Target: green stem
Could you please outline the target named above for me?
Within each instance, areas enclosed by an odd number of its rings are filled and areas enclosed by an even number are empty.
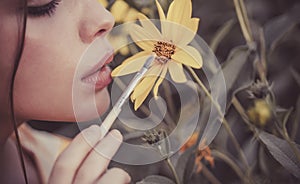
[[[171,92],[171,88],[169,83],[165,82],[163,82],[162,85],[164,89],[165,93],[165,95],[167,102],[168,107],[170,110],[170,114],[173,116],[177,115],[176,114],[175,108],[174,108],[175,106],[173,102],[172,96],[169,94],[173,94]]]
[[[181,183],[178,176],[174,166],[173,165],[169,157],[166,159],[166,160],[169,167],[175,179],[176,183],[176,184],[180,184]]]
[[[233,0],[235,8],[237,15],[241,28],[243,34],[246,41],[248,45],[250,45],[252,44],[254,39],[253,38],[249,23],[249,21],[246,10],[243,0]]]
[[[234,145],[242,160],[242,161],[246,168],[247,172],[250,170],[246,157],[241,148],[239,144],[232,131],[228,122],[225,118],[221,110],[219,105],[213,98],[210,93],[202,82],[194,71],[191,67],[187,67],[187,68],[194,78],[199,85],[203,90],[212,103],[216,108],[219,115],[223,124],[231,139]]]

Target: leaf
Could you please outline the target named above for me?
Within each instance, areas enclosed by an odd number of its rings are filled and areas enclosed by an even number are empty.
[[[157,175],[153,175],[146,177],[146,178],[139,182],[136,183],[138,184],[176,184],[173,181],[166,177]]]
[[[237,89],[239,89],[244,86],[249,85],[252,83],[254,71],[253,68],[253,61],[252,63],[250,59],[249,61],[250,52],[249,48],[246,46],[241,46],[234,48],[229,55],[228,58],[222,68],[222,72],[223,72],[226,84],[227,91],[227,95],[228,97],[227,102],[231,102],[232,97]]]
[[[271,154],[285,169],[298,178],[300,178],[300,163],[296,156],[293,152],[288,143],[288,142],[273,135],[263,131],[259,133],[259,137],[262,142],[267,146],[267,148]]]
[[[292,9],[285,14],[279,16],[269,21],[269,22],[265,24],[264,29],[264,33],[266,42],[266,46],[267,50],[273,50],[279,41],[291,30],[300,22],[300,16],[299,12],[300,4],[296,4]]]
[[[185,181],[189,180],[192,175],[194,169],[195,161],[195,152],[196,146],[193,146],[185,151],[180,157],[177,162],[176,167],[176,171],[181,182],[186,183],[183,181]]]

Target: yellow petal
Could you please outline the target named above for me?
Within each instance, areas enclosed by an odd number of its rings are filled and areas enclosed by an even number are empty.
[[[132,8],[130,8],[127,13],[126,16],[125,16],[123,21],[125,22],[129,21],[133,21],[138,19],[138,14],[140,13],[136,10]]]
[[[202,67],[203,63],[202,57],[198,51],[198,50],[193,47],[189,46],[185,46],[187,47],[179,48],[178,49],[172,57],[172,59],[176,61],[185,65],[193,67],[198,69]]]
[[[111,8],[110,11],[114,17],[116,22],[122,22],[122,21],[127,14],[127,13],[129,9],[129,5],[124,1],[116,1]]]
[[[198,29],[198,22],[196,18],[191,18],[192,10],[192,5],[191,0],[184,1],[182,0],[174,0],[171,4],[168,11],[167,20],[170,22],[165,22],[162,26],[162,31],[164,36],[165,36],[170,40],[168,41],[173,41],[173,43],[184,45],[190,43]],[[190,34],[188,29],[191,29],[192,33],[191,32]]]
[[[141,81],[138,86],[134,89],[134,91],[131,96],[131,99],[134,100],[134,99],[140,97],[138,96],[144,95],[145,91],[146,90],[150,87],[152,88],[154,84],[154,83],[159,75],[160,75],[162,68],[160,64],[154,64],[148,71],[145,75],[145,76]]]
[[[160,20],[164,21],[166,19],[165,16],[164,12],[159,2],[156,0],[156,4],[160,19]]]
[[[198,31],[199,23],[200,19],[198,18],[192,18],[191,20],[190,18],[190,22],[189,20],[187,25],[186,25],[189,29],[195,33]]]
[[[168,69],[170,73],[170,75],[173,81],[179,83],[183,83],[187,81],[186,77],[184,73],[182,64],[181,63],[173,62],[175,61],[170,61],[168,67]]]
[[[158,90],[160,85],[163,81],[166,75],[168,67],[168,64],[164,64],[166,65],[164,66],[159,78],[156,83],[153,89],[153,93],[154,97],[157,97],[158,95]]]
[[[169,41],[173,42],[174,44],[179,45],[185,46],[186,45],[192,41],[195,35],[192,31],[185,26],[184,25],[173,22],[167,21],[163,21],[162,24],[161,29],[162,27],[162,33],[165,38]]]
[[[152,88],[153,87],[151,87],[147,88],[144,92],[144,94],[135,99],[134,104],[134,110],[136,111],[142,104],[147,97],[150,92]],[[154,82],[156,81],[154,80],[153,80]]]
[[[134,105],[134,109],[137,110],[147,97],[156,81],[158,76],[160,75],[162,68],[162,67],[158,65],[153,65],[155,66],[151,68],[151,72],[149,69],[149,74],[143,79],[142,80],[135,89],[132,95],[131,96],[131,100],[135,102]]]
[[[132,56],[127,59],[119,66],[113,70],[111,74],[113,77],[117,76],[121,76],[125,75],[139,71],[145,62],[145,61],[150,54],[147,52],[141,52]]]
[[[185,22],[182,26],[177,28],[178,35],[181,35],[176,37],[176,44],[184,46],[188,45],[194,38],[197,32],[199,24],[199,19],[197,18],[193,18],[188,21]]]
[[[182,35],[186,34],[186,31],[180,31],[184,29],[180,28],[182,29],[179,28],[184,26],[181,25],[173,22],[167,21],[162,21],[161,24],[162,33],[163,35],[167,40],[168,41],[175,43],[175,44],[178,43],[179,40],[181,40]]]
[[[140,26],[134,24],[134,25],[131,26],[130,35],[135,43],[142,49],[148,51],[152,51],[156,42],[157,38],[155,38],[146,30]]]
[[[126,56],[130,53],[129,47],[127,46],[125,46],[121,48],[120,47],[119,51],[121,55]]]
[[[144,51],[140,51],[142,52],[139,52],[128,58],[122,62],[122,65],[125,64],[129,63],[134,60],[143,58],[145,61],[143,62],[144,64],[146,60],[151,54],[152,56],[152,52]]]
[[[183,23],[190,18],[191,18],[192,12],[192,4],[191,0],[184,0],[186,1],[180,0],[175,0],[170,4],[167,16],[167,20],[181,24]]]
[[[155,25],[143,14],[139,13],[138,18],[139,19],[141,24],[145,30],[146,30],[150,33],[151,33],[152,38],[156,40],[160,40],[162,39],[162,35],[161,34]]]

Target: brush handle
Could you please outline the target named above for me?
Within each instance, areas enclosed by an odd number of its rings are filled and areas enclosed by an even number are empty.
[[[138,73],[137,73],[123,92],[115,104],[112,109],[103,122],[101,126],[101,137],[103,138],[107,133],[118,116],[120,114],[122,106],[123,106],[126,100],[130,95],[139,82],[146,73],[150,67],[151,64],[155,58],[152,54],[150,57],[148,57],[145,63]]]
[[[103,122],[100,127],[101,127],[101,139],[106,135],[114,122],[120,113],[121,112],[121,108],[119,108],[113,107],[113,108],[106,117],[104,121]]]

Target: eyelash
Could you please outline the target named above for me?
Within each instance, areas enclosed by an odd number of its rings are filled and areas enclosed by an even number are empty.
[[[54,14],[57,7],[61,1],[62,0],[53,0],[48,3],[44,5],[38,6],[32,6],[27,8],[28,14],[29,15],[35,17],[40,17],[48,15],[49,17],[53,15]]]

